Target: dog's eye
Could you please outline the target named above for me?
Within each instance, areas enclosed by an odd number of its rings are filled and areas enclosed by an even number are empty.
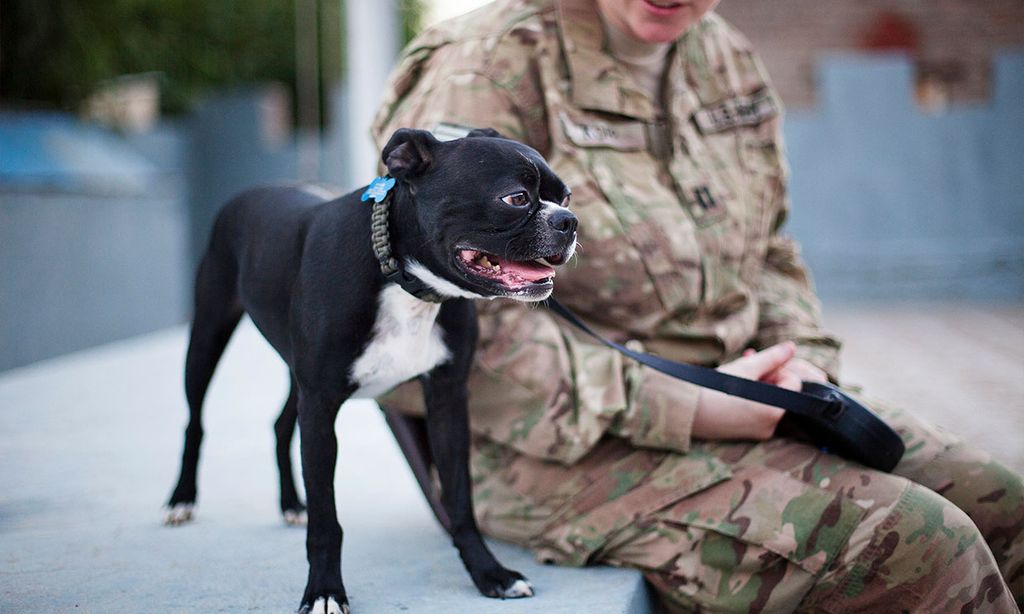
[[[530,204],[530,200],[528,196],[525,192],[519,192],[505,196],[501,200],[510,206],[519,207],[523,207]]]

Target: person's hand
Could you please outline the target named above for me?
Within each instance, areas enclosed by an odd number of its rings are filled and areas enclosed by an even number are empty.
[[[783,370],[800,380],[805,381],[821,383],[828,383],[828,376],[823,370],[811,363],[801,358],[794,358],[782,367]]]
[[[805,381],[821,383],[828,383],[828,377],[825,372],[813,364],[803,359],[794,357],[775,372],[762,377],[760,381],[793,389],[799,390],[799,386],[792,388],[798,382]],[[747,349],[742,356],[746,357],[757,353],[752,349]]]
[[[691,434],[696,438],[718,440],[746,439],[763,440],[770,438],[784,413],[782,409],[733,396],[709,389],[701,389]],[[792,390],[800,390],[801,384],[800,367],[793,369],[785,368],[794,361],[795,345],[791,342],[784,342],[758,352],[748,351],[740,358],[721,366],[718,370],[736,376],[768,383]]]

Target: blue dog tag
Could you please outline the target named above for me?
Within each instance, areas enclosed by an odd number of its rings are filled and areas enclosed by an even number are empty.
[[[375,178],[361,196],[361,201],[364,202],[372,198],[374,202],[379,203],[385,199],[389,191],[392,189],[396,182],[394,178],[385,176]]]

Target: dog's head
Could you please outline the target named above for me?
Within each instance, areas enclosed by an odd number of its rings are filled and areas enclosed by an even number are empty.
[[[408,271],[444,295],[477,298],[508,297],[525,301],[541,301],[549,296],[553,288],[554,267],[567,261],[575,250],[577,218],[567,209],[570,191],[548,166],[537,150],[503,137],[493,130],[473,130],[465,138],[441,142],[428,131],[401,129],[395,132],[381,154],[390,175],[400,182],[404,201],[413,203],[418,234],[424,239],[413,245],[405,244]]]

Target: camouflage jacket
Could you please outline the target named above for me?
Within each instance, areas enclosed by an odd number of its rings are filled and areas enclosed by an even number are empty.
[[[557,271],[555,296],[607,336],[668,358],[713,366],[737,357],[746,347],[762,348],[783,340],[796,340],[799,354],[835,376],[839,343],[821,329],[818,303],[794,241],[779,232],[787,212],[786,174],[779,134],[780,104],[748,42],[718,16],[711,13],[678,40],[670,54],[664,106],[652,104],[621,65],[605,51],[602,24],[589,0],[501,0],[424,32],[407,46],[394,72],[372,130],[378,146],[398,127],[418,127],[453,136],[470,127],[489,127],[538,149],[573,192],[572,205],[579,218],[579,258]],[[582,560],[592,548],[577,546],[602,529],[599,523],[553,522],[596,515],[610,499],[631,498],[650,510],[729,476],[727,468],[710,455],[664,453],[688,451],[699,389],[638,365],[576,333],[544,309],[508,301],[480,303],[481,337],[470,385],[471,423],[478,438],[474,471],[521,469],[518,475],[540,475],[548,462],[585,467],[577,481],[545,485],[542,479],[527,479],[533,503],[524,533],[545,532],[568,547],[554,547],[552,559]],[[414,411],[422,403],[406,387],[386,401]],[[609,510],[607,523],[619,522]]]

